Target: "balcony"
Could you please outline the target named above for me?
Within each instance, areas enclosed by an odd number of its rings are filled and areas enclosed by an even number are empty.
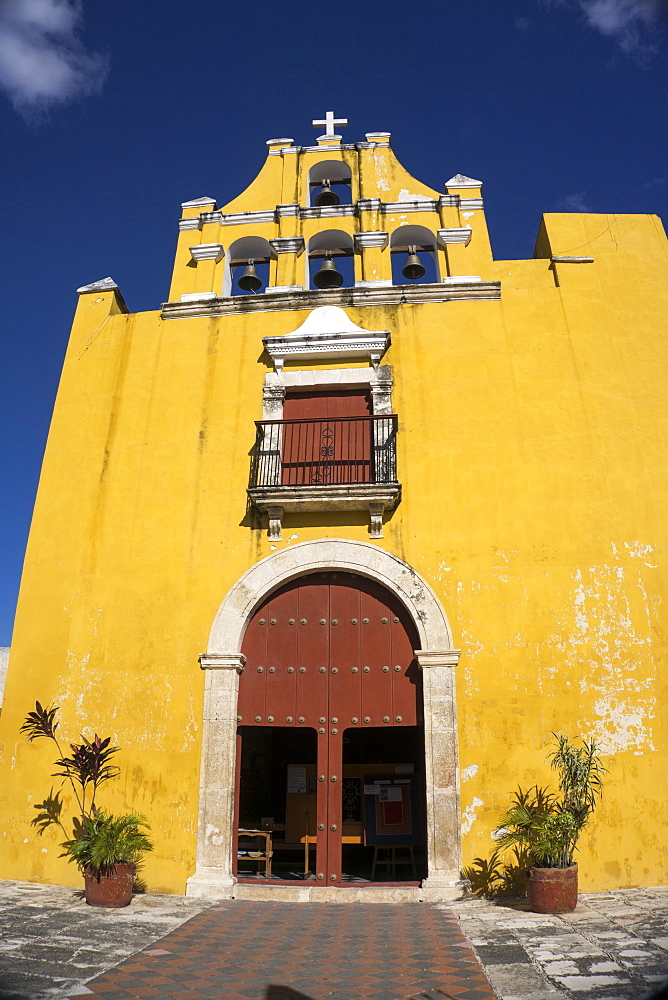
[[[397,480],[396,461],[397,415],[388,415],[358,417],[256,421],[256,442],[253,450],[248,495],[256,507],[269,515],[269,537],[280,540],[283,512],[312,511],[370,511],[370,537],[382,537],[382,512],[395,506],[402,490]]]

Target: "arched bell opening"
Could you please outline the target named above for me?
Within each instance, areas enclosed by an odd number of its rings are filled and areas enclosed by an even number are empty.
[[[352,204],[351,170],[342,162],[337,160],[326,160],[314,165],[309,172],[308,191],[308,204],[312,207],[333,207]]]
[[[343,231],[333,230],[325,230],[311,238],[308,245],[307,264],[308,269],[307,278],[309,288],[324,290],[342,287],[353,287],[355,282],[354,263],[354,250],[352,237]]]
[[[273,251],[268,241],[262,238],[250,236],[239,239],[232,243],[228,251],[224,279],[223,296],[234,296],[263,293],[269,284],[269,269]]]
[[[407,225],[400,227],[392,233],[390,244],[392,271],[392,280],[394,285],[436,283],[440,281],[440,273],[435,235],[425,227]]]

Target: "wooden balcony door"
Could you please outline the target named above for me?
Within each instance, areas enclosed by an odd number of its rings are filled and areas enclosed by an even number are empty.
[[[372,421],[352,418],[370,417],[372,413],[371,393],[367,390],[343,389],[325,393],[311,392],[287,394],[284,402],[283,419],[287,422],[283,427],[282,450],[282,485],[316,485],[368,483],[373,481],[372,458]]]
[[[320,573],[308,575],[283,586],[255,612],[247,628],[243,646],[246,662],[240,678],[238,712],[240,726],[287,727],[316,730],[317,760],[314,798],[317,840],[316,879],[318,884],[340,885],[342,877],[342,837],[345,833],[342,811],[344,731],[373,729],[380,740],[392,742],[392,728],[422,725],[421,677],[413,656],[418,636],[404,607],[385,589],[373,581],[350,573]],[[237,786],[236,801],[241,797]]]

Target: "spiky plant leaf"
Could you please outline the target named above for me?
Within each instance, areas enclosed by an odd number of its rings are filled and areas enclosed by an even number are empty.
[[[117,817],[100,809],[95,815],[84,820],[75,831],[75,837],[63,844],[65,854],[83,871],[87,870],[95,875],[106,874],[117,864],[137,864],[143,855],[154,848],[146,832],[149,828],[145,817],[139,814],[128,814]]]

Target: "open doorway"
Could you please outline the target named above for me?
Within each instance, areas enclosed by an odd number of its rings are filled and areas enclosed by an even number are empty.
[[[426,836],[424,778],[424,734],[421,726],[408,727],[347,729],[343,735],[342,840],[342,868],[345,880],[380,882],[417,882],[426,876]]]
[[[240,766],[237,830],[268,832],[270,839],[246,837],[239,833],[235,859],[237,863],[236,874],[240,879],[266,877],[268,868],[256,856],[270,843],[272,852],[271,879],[302,879],[312,873],[316,838],[316,732],[310,728],[240,726],[237,731],[241,746],[237,761]]]

